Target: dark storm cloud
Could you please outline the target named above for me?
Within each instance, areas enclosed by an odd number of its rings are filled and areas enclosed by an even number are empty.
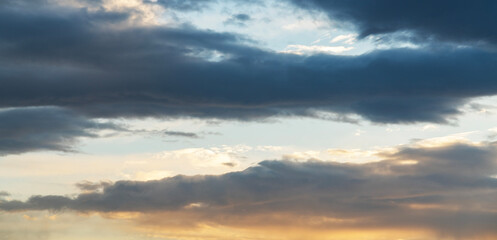
[[[497,220],[495,197],[497,197],[497,179],[490,177],[497,173],[497,150],[494,142],[479,146],[459,144],[427,148],[401,148],[396,154],[386,153],[384,161],[362,164],[350,164],[313,161],[302,163],[286,161],[266,161],[240,172],[235,172],[219,175],[178,176],[155,181],[119,181],[110,185],[105,185],[102,192],[83,193],[74,198],[58,196],[34,196],[25,202],[17,201],[4,201],[0,203],[0,209],[7,211],[40,210],[61,210],[66,209],[85,212],[131,212],[164,213],[193,212],[200,215],[190,221],[204,221],[207,215],[210,222],[215,221],[229,225],[232,218],[238,221],[255,216],[266,216],[270,218],[276,214],[289,214],[297,216],[318,216],[352,220],[330,225],[336,227],[420,227],[453,234],[470,235],[476,230],[496,234]],[[262,224],[278,224],[278,221],[268,223],[262,219]]]
[[[111,123],[100,123],[86,118],[67,110],[57,108],[45,107],[29,108],[0,110],[0,155],[24,153],[30,151],[45,150],[68,151],[75,151],[72,147],[77,141],[77,137],[96,137],[95,132],[99,130],[118,130],[121,128]]]
[[[300,7],[326,11],[331,19],[351,23],[358,29],[361,37],[372,35],[406,31],[424,39],[433,38],[445,41],[453,41],[463,43],[479,43],[497,44],[497,17],[497,2],[492,0],[469,1],[461,0],[441,0],[437,1],[425,0],[407,0],[403,1],[389,0],[374,0],[370,1],[352,0],[348,1],[334,0],[290,0]]]
[[[460,107],[474,97],[497,94],[497,54],[473,48],[457,49],[440,46],[436,48],[384,50],[358,56],[317,55],[308,57],[277,53],[253,47],[256,42],[239,35],[200,30],[186,25],[176,28],[156,27],[139,27],[115,28],[106,23],[119,23],[124,13],[98,12],[71,9],[54,13],[52,8],[43,8],[38,11],[29,11],[24,8],[0,7],[0,107],[57,106],[69,108],[90,117],[187,117],[250,120],[258,120],[270,117],[293,116],[321,117],[320,111],[342,115],[339,119],[348,114],[357,114],[374,122],[387,123],[433,122],[443,123],[460,114]]]

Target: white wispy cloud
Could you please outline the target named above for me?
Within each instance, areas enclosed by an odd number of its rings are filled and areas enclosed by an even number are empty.
[[[300,55],[307,55],[323,53],[326,54],[340,54],[350,50],[354,49],[353,47],[337,46],[329,46],[311,45],[313,46],[305,45],[289,45],[281,52]]]
[[[331,43],[336,43],[341,42],[347,44],[354,44],[356,42],[357,38],[357,34],[356,34],[350,33],[352,34],[346,34],[337,36],[333,38],[330,42]]]

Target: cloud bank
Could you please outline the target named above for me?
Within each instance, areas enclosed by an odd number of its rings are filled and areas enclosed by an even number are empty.
[[[282,226],[291,224],[313,228],[352,229],[423,229],[454,237],[473,238],[479,236],[496,235],[497,219],[495,199],[497,195],[497,178],[491,177],[497,173],[497,149],[495,143],[486,143],[478,145],[457,143],[438,147],[402,147],[395,153],[383,153],[384,161],[361,164],[353,164],[313,161],[303,162],[281,161],[265,161],[243,171],[217,175],[178,176],[154,181],[120,181],[97,186],[103,191],[82,193],[73,198],[61,196],[34,196],[26,201],[1,201],[0,208],[4,211],[50,210],[60,211],[65,209],[82,212],[140,212],[153,217],[154,213],[167,215],[182,216],[174,222],[189,222],[194,225],[207,222],[230,226],[253,224]],[[300,222],[298,216],[305,218],[319,218],[323,220],[311,223]],[[280,219],[276,216],[290,216]]]

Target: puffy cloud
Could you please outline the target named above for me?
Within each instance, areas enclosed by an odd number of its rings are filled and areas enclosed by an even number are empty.
[[[354,229],[424,229],[455,237],[475,237],[488,234],[496,235],[496,216],[497,179],[492,177],[497,171],[497,151],[495,143],[456,144],[434,147],[404,147],[393,153],[385,153],[383,161],[360,164],[312,161],[306,162],[278,161],[265,161],[243,171],[217,175],[178,176],[152,181],[119,181],[104,187],[102,192],[81,193],[74,198],[59,196],[34,196],[26,201],[1,201],[0,208],[5,211],[44,210],[58,210],[67,209],[84,212],[140,212],[149,215],[159,214],[166,223],[169,215],[174,217],[176,224],[183,221],[195,224],[207,222],[230,226],[250,224],[272,226],[294,225],[315,228]],[[314,218],[313,222],[301,222],[302,218]]]

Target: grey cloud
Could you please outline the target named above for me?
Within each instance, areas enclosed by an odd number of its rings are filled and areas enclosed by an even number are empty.
[[[0,199],[2,199],[2,198],[10,196],[10,194],[9,193],[4,191],[0,191]]]
[[[148,0],[144,0],[143,3],[158,4],[164,6],[165,8],[178,10],[185,11],[200,11],[205,8],[211,3],[216,2],[216,0],[160,0],[154,1]]]
[[[13,154],[17,154],[30,151],[45,150],[68,151],[74,151],[73,146],[77,141],[78,137],[96,137],[96,131],[103,130],[120,130],[120,127],[111,123],[103,123],[88,119],[71,111],[52,107],[40,107],[38,108],[26,108],[0,109],[0,155]]]
[[[396,228],[419,227],[465,237],[486,233],[496,234],[497,219],[495,198],[497,194],[497,179],[492,177],[497,171],[497,150],[495,142],[479,146],[456,144],[441,147],[423,148],[408,147],[400,149],[395,154],[385,153],[383,161],[363,164],[353,164],[311,161],[303,163],[287,161],[266,161],[240,172],[235,172],[219,175],[178,176],[154,181],[119,181],[105,187],[101,193],[83,193],[74,198],[58,196],[34,196],[25,202],[15,201],[4,201],[0,203],[0,209],[7,211],[38,210],[64,210],[108,212],[133,211],[150,213],[154,212],[174,213],[191,211],[208,218],[192,219],[190,221],[218,221],[222,224],[230,224],[231,216],[239,221],[255,216],[271,216],[275,214],[293,214],[297,216],[319,216],[353,220],[341,222],[327,226],[353,228],[376,227]],[[269,223],[262,220],[263,224],[278,224],[278,221]],[[191,210],[192,203],[201,206]]]
[[[76,183],[75,186],[79,189],[84,192],[95,192],[100,190],[104,188],[105,187],[112,185],[112,182],[108,181],[102,181],[95,183],[96,182],[85,181],[81,181],[83,182]]]
[[[236,14],[232,16],[235,19],[241,21],[247,21],[251,19],[251,18],[248,14],[240,13],[241,14]]]
[[[199,138],[199,135],[196,133],[191,132],[173,131],[165,131],[163,132],[166,136],[179,137],[195,138]]]
[[[252,19],[249,14],[240,13],[239,14],[235,14],[226,20],[224,22],[225,25],[234,25],[242,27],[246,26],[247,22],[251,21]]]
[[[229,167],[235,167],[236,165],[236,163],[230,162],[226,162],[221,164]]]
[[[339,115],[336,119],[347,119],[347,115],[356,114],[373,122],[388,123],[434,122],[447,123],[461,113],[460,107],[475,97],[495,95],[497,91],[497,56],[494,52],[473,48],[462,49],[440,46],[436,48],[382,50],[358,56],[317,55],[308,57],[277,53],[253,47],[254,41],[239,35],[200,30],[186,25],[177,28],[155,27],[135,27],[124,29],[107,28],[102,22],[115,21],[115,13],[101,12],[97,18],[94,13],[73,10],[53,15],[50,9],[36,12],[23,9],[0,7],[0,107],[57,106],[70,109],[90,117],[187,117],[216,119],[261,120],[272,117],[289,117],[296,116],[319,117],[321,111]]]
[[[168,9],[172,9],[178,11],[201,11],[207,8],[211,7],[212,4],[230,2],[235,3],[240,6],[243,5],[257,4],[261,5],[264,4],[264,1],[258,0],[246,0],[242,1],[236,0],[219,0],[221,1],[215,0],[155,0],[143,0],[144,3],[155,4],[160,5]]]
[[[403,36],[412,41],[440,40],[445,41],[451,41],[466,44],[488,44],[493,45],[497,44],[497,32],[493,26],[497,25],[497,21],[494,16],[497,12],[497,3],[492,0],[469,1],[461,0],[440,0],[435,2],[428,0],[409,0],[405,1],[385,0],[375,0],[366,2],[359,0],[346,1],[336,0],[287,0],[300,8],[322,11],[326,12],[333,21],[351,23],[359,32],[361,37],[394,33],[409,32],[411,35]],[[160,4],[168,8],[179,10],[192,10],[199,11],[208,8],[210,4],[219,2],[214,0],[189,1],[165,0],[159,0],[153,4]],[[245,19],[240,19],[235,15],[224,23],[243,26]],[[244,4],[263,3],[260,1],[243,1],[232,0]],[[223,2],[229,2],[230,0],[224,0]]]
[[[325,11],[332,20],[352,23],[357,29],[362,37],[406,31],[425,40],[432,38],[444,41],[452,41],[460,43],[478,43],[497,44],[497,31],[495,27],[497,23],[495,16],[497,12],[497,2],[490,0],[471,1],[459,0],[441,0],[437,1],[423,0],[408,0],[404,1],[386,0],[361,1],[357,0],[346,1],[334,0],[290,0],[298,6],[309,9]]]

